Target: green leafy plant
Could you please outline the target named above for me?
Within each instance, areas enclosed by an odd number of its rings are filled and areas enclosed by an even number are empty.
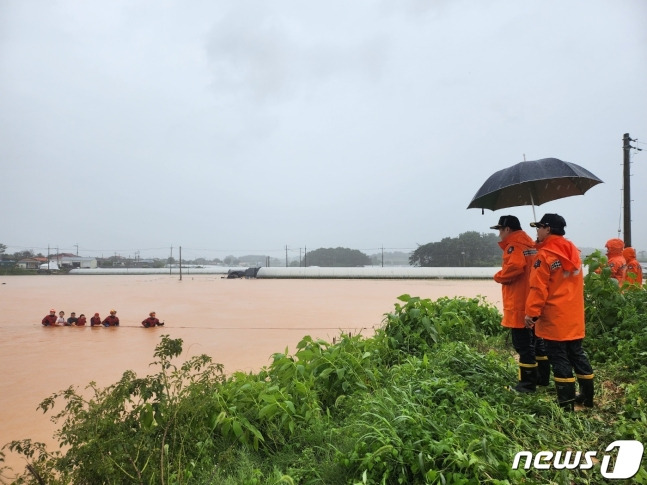
[[[396,303],[394,312],[386,314],[385,323],[379,335],[387,347],[395,351],[410,355],[422,356],[441,341],[459,340],[465,342],[474,342],[486,336],[496,335],[502,332],[500,324],[501,316],[497,308],[486,303],[483,298],[450,298],[446,297],[433,301],[404,294],[397,299],[405,304]]]
[[[617,281],[613,278],[607,265],[607,258],[597,251],[585,258],[589,270],[585,278],[585,304],[587,331],[586,346],[593,360],[599,362],[617,362],[633,368],[647,365],[647,296],[647,291],[643,288],[639,288],[626,285],[620,288]]]
[[[88,386],[91,396],[87,399],[84,394],[71,387],[54,394],[42,401],[39,407],[43,412],[50,412],[62,402],[63,408],[51,418],[62,425],[56,435],[65,452],[47,452],[44,445],[26,440],[10,442],[8,448],[33,459],[31,474],[49,484],[68,483],[83,484],[106,483],[186,483],[202,466],[211,466],[209,459],[214,443],[212,432],[218,415],[209,398],[213,387],[223,382],[222,365],[212,363],[210,358],[204,355],[190,359],[178,368],[170,362],[182,352],[182,341],[163,335],[154,355],[158,360],[154,362],[160,369],[158,374],[139,379],[132,371],[126,371],[118,382],[102,390],[92,383]]]

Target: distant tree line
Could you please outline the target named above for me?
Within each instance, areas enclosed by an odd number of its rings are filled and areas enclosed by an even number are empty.
[[[457,238],[447,237],[438,242],[431,242],[420,246],[413,252],[409,258],[410,265],[424,267],[472,267],[497,266],[501,264],[501,250],[498,244],[498,236],[491,233],[481,233],[473,231],[460,234]]]
[[[7,246],[1,243],[0,244],[0,259],[6,261],[18,261],[24,259],[36,257],[46,257],[40,253],[36,254],[30,250],[26,250],[20,251],[10,254],[6,252]]]
[[[288,265],[293,266],[352,267],[408,264],[414,266],[428,267],[483,266],[498,266],[501,261],[501,250],[498,245],[498,237],[492,233],[488,234],[473,231],[461,234],[456,238],[447,237],[438,242],[431,242],[420,246],[412,253],[393,252],[368,256],[359,250],[341,247],[333,248],[321,248],[309,251],[297,260],[292,260]],[[230,255],[221,260],[217,258],[213,259],[198,258],[194,260],[183,260],[182,264],[192,264],[205,265],[209,264],[235,266],[241,265],[250,266],[264,266],[268,263],[272,266],[284,266],[286,260],[262,255],[250,255],[238,257]],[[139,260],[114,255],[107,258],[97,258],[99,267],[128,266],[138,266]],[[12,254],[5,254],[7,246],[0,243],[0,259],[17,261],[35,256],[32,251],[23,251]],[[147,261],[147,265],[153,267],[163,267],[167,264],[177,264],[178,260],[174,258],[154,258]],[[40,253],[36,256],[44,257]]]
[[[358,267],[371,265],[371,259],[364,253],[358,250],[339,247],[337,248],[321,248],[308,252],[305,258],[305,264],[308,266],[333,267]]]

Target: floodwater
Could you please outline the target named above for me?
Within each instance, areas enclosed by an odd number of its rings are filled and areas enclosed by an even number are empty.
[[[46,415],[36,409],[39,403],[54,392],[73,386],[83,390],[91,380],[103,387],[116,382],[127,369],[142,377],[157,371],[148,367],[161,334],[183,339],[183,353],[177,362],[182,362],[194,355],[207,354],[216,362],[224,365],[226,373],[256,371],[269,364],[273,353],[288,350],[293,353],[298,342],[306,335],[331,341],[342,332],[370,336],[402,294],[434,299],[444,296],[482,296],[500,308],[500,286],[491,280],[407,280],[225,279],[218,275],[189,275],[180,280],[177,275],[128,275],[122,276],[72,275],[0,276],[0,327],[3,333],[0,345],[0,447],[11,440],[29,438],[47,443],[51,450],[57,446],[53,436],[57,426],[50,421],[51,412]],[[71,311],[91,317],[97,311],[103,319],[114,308],[121,322],[120,327],[43,327],[40,322],[51,308],[65,311],[67,319]],[[6,451],[6,464],[17,470],[24,470],[25,460]],[[152,310],[165,327],[145,328],[140,325]]]

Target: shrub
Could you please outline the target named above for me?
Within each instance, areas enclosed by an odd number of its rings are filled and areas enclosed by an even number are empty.
[[[394,312],[385,315],[385,324],[377,336],[387,348],[409,355],[423,356],[437,343],[443,341],[459,341],[470,343],[482,340],[483,336],[495,335],[502,332],[500,311],[495,307],[485,302],[484,298],[452,298],[444,297],[434,301],[423,299],[405,294],[398,298],[404,305],[396,303]],[[402,356],[391,356],[397,360]]]

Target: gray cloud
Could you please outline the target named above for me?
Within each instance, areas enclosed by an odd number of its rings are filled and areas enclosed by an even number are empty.
[[[376,248],[381,246],[407,248],[470,230],[485,231],[500,214],[464,209],[490,173],[522,160],[556,157],[586,166],[606,182],[585,195],[536,207],[538,216],[547,211],[562,212],[569,223],[568,234],[578,245],[600,247],[618,231],[622,182],[621,134],[645,137],[646,6],[633,1],[517,2],[372,2],[309,4],[298,2],[179,2],[168,0],[152,6],[144,2],[4,2],[0,8],[0,159],[6,184],[0,195],[4,221],[0,241],[11,246],[41,248],[49,244],[112,251],[178,246],[219,252],[251,249],[280,252],[284,246]],[[645,178],[643,152],[633,154],[634,245],[647,250],[647,231],[638,221],[647,204],[640,186]],[[533,209],[526,207],[509,210],[529,223]]]

